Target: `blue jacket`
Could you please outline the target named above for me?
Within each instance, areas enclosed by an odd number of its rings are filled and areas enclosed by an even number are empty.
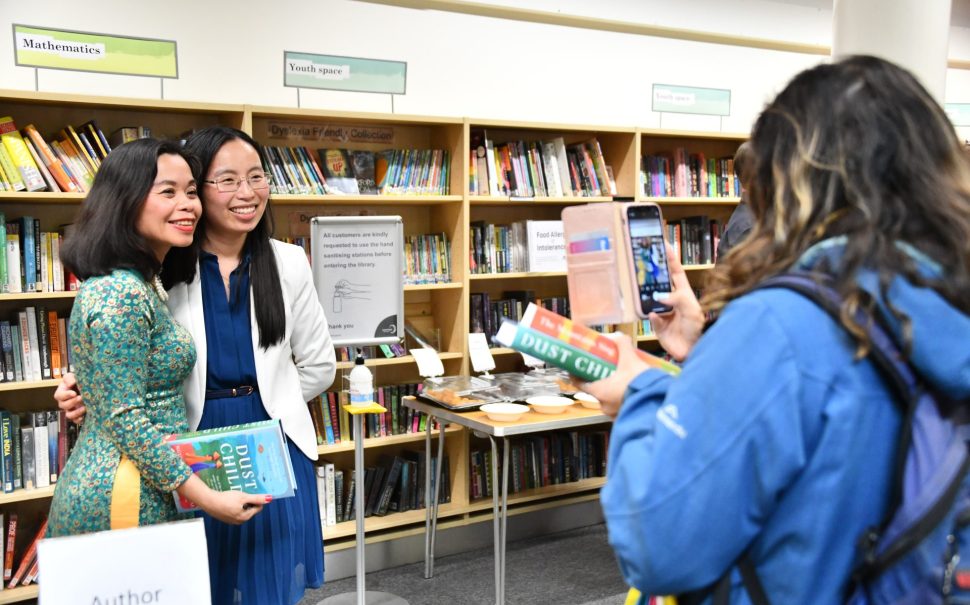
[[[610,438],[608,479],[601,496],[611,541],[626,581],[646,594],[673,594],[704,587],[716,581],[748,548],[770,600],[777,605],[840,603],[856,558],[856,541],[865,528],[878,523],[884,514],[900,418],[889,392],[869,360],[854,361],[854,346],[843,329],[815,304],[792,291],[775,289],[756,291],[730,302],[716,323],[695,346],[678,379],[653,369],[643,372],[631,384]],[[912,319],[912,365],[939,391],[956,398],[970,398],[970,320],[936,294],[897,277],[890,289],[888,298]],[[750,603],[735,568],[731,603]],[[859,280],[868,289],[875,287],[872,275]]]

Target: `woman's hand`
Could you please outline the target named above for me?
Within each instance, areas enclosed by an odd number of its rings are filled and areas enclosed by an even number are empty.
[[[673,291],[663,303],[673,308],[671,312],[663,314],[651,313],[649,317],[652,329],[664,349],[677,361],[681,362],[686,359],[693,347],[700,338],[705,324],[705,316],[679,259],[669,244],[665,244]]]
[[[622,333],[614,333],[607,336],[614,340],[617,345],[619,354],[616,371],[607,378],[590,383],[580,383],[580,388],[600,400],[602,412],[614,420],[618,414],[626,391],[631,381],[644,371],[651,367],[637,355],[636,348],[629,336]]]
[[[57,402],[59,409],[65,412],[65,416],[71,421],[77,424],[82,422],[86,414],[86,410],[77,384],[75,375],[72,373],[65,373],[62,378],[62,382],[58,386],[53,396]]]
[[[193,475],[177,489],[178,493],[189,499],[214,518],[225,523],[237,525],[244,523],[261,511],[264,505],[272,501],[272,496],[268,495],[250,494],[232,490],[223,492],[212,490],[197,475]]]

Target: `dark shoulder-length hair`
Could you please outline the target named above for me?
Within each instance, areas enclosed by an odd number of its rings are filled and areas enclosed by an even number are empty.
[[[268,197],[262,218],[247,236],[244,248],[250,253],[250,275],[256,319],[259,333],[259,345],[264,349],[281,342],[285,331],[285,315],[280,276],[271,240],[274,229],[274,224],[271,203]],[[200,166],[200,181],[199,194],[203,204],[202,217],[197,227],[191,247],[172,249],[164,260],[162,271],[163,284],[168,288],[180,283],[190,283],[196,276],[199,254],[207,232],[205,204],[209,188],[202,186],[202,181],[208,177],[213,159],[223,145],[234,140],[241,140],[254,148],[262,161],[263,155],[262,147],[244,131],[224,126],[213,126],[194,133],[185,141],[185,150],[197,158]]]
[[[856,56],[803,71],[763,111],[752,130],[751,145],[754,153],[748,195],[755,222],[751,235],[726,257],[726,262],[712,274],[705,303],[716,311],[766,278],[789,269],[816,241],[842,235],[846,244],[839,264],[820,268],[832,274],[844,300],[842,323],[856,336],[863,354],[868,345],[864,331],[853,319],[854,308],[873,310],[874,302],[855,281],[862,268],[878,273],[881,295],[903,327],[904,344],[909,345],[909,321],[886,296],[890,282],[898,274],[918,285],[931,288],[964,313],[970,313],[970,171],[960,142],[944,111],[910,72],[880,58]],[[938,264],[941,276],[928,275],[899,244],[907,244]]]
[[[109,274],[116,269],[134,269],[148,281],[160,271],[160,264],[148,242],[137,230],[136,225],[145,202],[156,179],[158,158],[164,155],[178,155],[187,162],[197,181],[199,176],[198,163],[175,142],[147,138],[133,141],[116,148],[102,162],[92,186],[75,220],[73,230],[60,249],[60,258],[65,267],[80,279]]]

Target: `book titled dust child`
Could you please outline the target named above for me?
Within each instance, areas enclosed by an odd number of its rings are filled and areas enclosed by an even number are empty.
[[[237,490],[250,494],[267,494],[276,499],[294,496],[295,476],[279,420],[264,421],[167,436],[166,441],[208,486],[217,491]],[[177,510],[184,512],[198,510],[197,505],[175,492]]]

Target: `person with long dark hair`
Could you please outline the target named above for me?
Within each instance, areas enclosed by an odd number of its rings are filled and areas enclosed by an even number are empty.
[[[245,522],[261,510],[266,496],[212,491],[162,439],[165,435],[189,430],[181,386],[196,360],[196,352],[190,335],[174,321],[164,302],[166,294],[159,280],[162,260],[171,248],[191,245],[201,208],[189,157],[175,144],[145,138],[119,147],[105,160],[80,211],[73,232],[61,249],[61,260],[82,282],[70,318],[72,353],[88,407],[87,419],[55,490],[50,513],[47,535],[53,537],[158,523],[179,519],[171,492],[176,491],[198,504],[212,517],[231,524]]]
[[[957,402],[970,398],[970,172],[948,116],[909,72],[882,59],[858,56],[812,68],[796,76],[759,117],[751,134],[752,165],[748,194],[754,221],[752,232],[714,269],[705,300],[706,309],[720,311],[719,319],[700,337],[704,316],[692,294],[683,291],[660,342],[684,361],[682,374],[675,379],[638,362],[629,339],[622,341],[618,371],[612,377],[585,386],[616,419],[610,442],[608,479],[601,496],[611,541],[627,581],[645,594],[677,594],[709,587],[734,569],[729,602],[750,602],[735,567],[743,555],[771,603],[842,603],[858,560],[857,541],[869,527],[879,526],[890,505],[892,476],[902,418],[892,390],[869,357],[873,346],[854,312],[882,320],[920,378],[941,397]],[[794,290],[757,288],[765,280],[796,269],[831,280],[843,301],[840,321]]]
[[[271,239],[273,230],[268,173],[264,171],[258,142],[239,130],[220,126],[203,129],[188,138],[184,148],[201,162],[200,194],[204,211],[192,245],[172,251],[166,256],[161,274],[174,318],[193,335],[199,355],[184,384],[189,424],[193,429],[213,428],[274,418],[281,421],[295,472],[296,496],[268,503],[256,520],[236,528],[205,515],[213,603],[275,604],[292,605],[301,599],[306,588],[323,584],[323,549],[314,463],[318,455],[315,433],[306,403],[330,386],[335,376],[336,360],[324,313],[317,297],[307,256],[301,248]],[[71,408],[72,419],[84,412],[67,380],[55,395],[63,409]]]

